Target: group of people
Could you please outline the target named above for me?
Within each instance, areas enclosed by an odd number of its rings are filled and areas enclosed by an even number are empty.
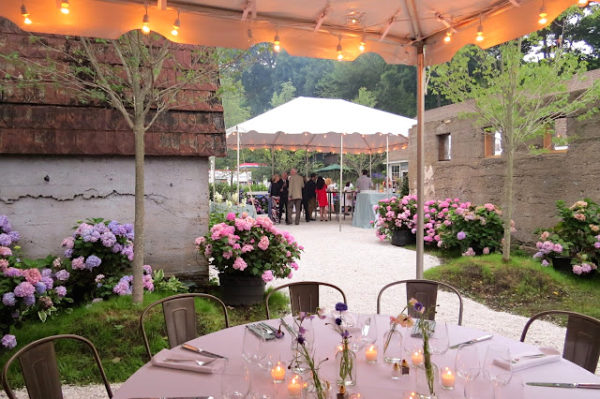
[[[308,177],[300,176],[296,169],[291,169],[289,174],[285,172],[273,175],[269,189],[268,215],[274,221],[280,223],[285,212],[286,224],[292,224],[292,214],[295,209],[295,225],[299,224],[302,210],[304,210],[306,222],[317,220],[311,216],[318,206],[320,221],[328,221],[327,208],[329,204],[327,192],[328,188],[338,190],[330,179],[326,179],[313,173]],[[354,203],[354,188],[351,182],[347,182],[344,188],[346,207],[343,212],[349,212]],[[372,184],[366,170],[362,170],[362,175],[357,181],[357,191],[370,189]]]

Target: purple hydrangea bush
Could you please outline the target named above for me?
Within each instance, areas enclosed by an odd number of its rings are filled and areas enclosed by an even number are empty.
[[[70,259],[70,269],[71,277],[69,281],[73,298],[77,302],[88,300],[99,297],[106,297],[110,295],[111,290],[100,289],[96,280],[100,274],[108,281],[115,277],[120,278],[131,265],[134,255],[133,241],[134,237],[133,224],[122,224],[116,221],[107,221],[101,218],[93,218],[79,224],[72,235],[63,239],[62,244],[65,257]]]

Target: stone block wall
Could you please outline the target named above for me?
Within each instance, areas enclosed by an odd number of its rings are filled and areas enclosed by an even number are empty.
[[[531,243],[535,239],[534,230],[540,227],[551,227],[556,223],[555,202],[562,199],[570,203],[587,196],[600,203],[600,116],[596,115],[593,119],[583,120],[567,118],[567,136],[572,139],[566,152],[552,152],[535,155],[526,150],[518,152],[515,159],[514,184],[514,215],[517,231],[513,236],[520,241]],[[485,157],[483,130],[475,125],[473,120],[458,118],[460,114],[468,110],[466,104],[454,104],[425,112],[425,200],[458,196],[462,200],[482,204],[488,202],[502,205],[505,162],[499,157]],[[416,127],[412,127],[409,138],[409,172],[411,192],[416,192]],[[451,134],[451,160],[439,161],[439,135]],[[592,71],[587,75],[593,79],[600,78],[600,71]]]

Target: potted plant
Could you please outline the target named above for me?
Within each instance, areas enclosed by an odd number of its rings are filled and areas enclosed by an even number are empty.
[[[416,212],[416,196],[407,196],[400,198],[394,196],[388,199],[384,199],[375,205],[374,209],[378,216],[377,220],[374,224],[376,228],[376,235],[381,241],[387,238],[391,238],[392,245],[401,246],[407,245],[414,242],[414,231],[416,224],[415,218]]]
[[[196,238],[195,243],[198,251],[207,258],[209,265],[219,271],[219,280],[223,290],[223,301],[230,305],[248,305],[258,303],[263,299],[265,283],[276,278],[292,278],[293,272],[298,269],[297,261],[303,248],[297,243],[292,235],[287,232],[278,230],[267,216],[254,219],[244,214],[240,217],[233,213],[229,213],[225,218],[221,217],[220,222],[217,217],[210,218],[214,223],[206,235]]]

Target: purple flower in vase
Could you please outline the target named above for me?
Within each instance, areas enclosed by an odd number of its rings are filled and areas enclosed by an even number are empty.
[[[335,310],[339,312],[346,311],[347,311],[348,307],[347,306],[345,303],[340,302],[335,304]]]
[[[338,317],[338,318],[335,319],[335,324],[339,326],[342,324],[342,319]]]
[[[304,337],[300,333],[297,338],[297,342],[301,345],[304,345],[305,341],[306,341]]]

